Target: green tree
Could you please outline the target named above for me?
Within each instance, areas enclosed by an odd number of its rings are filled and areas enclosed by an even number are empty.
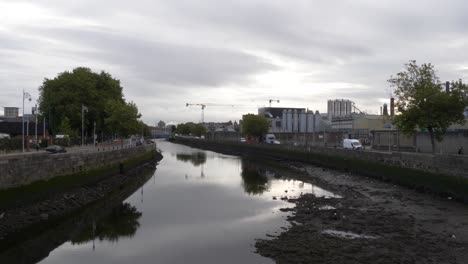
[[[271,125],[270,121],[265,117],[263,116],[251,114],[248,114],[243,116],[242,125],[242,134],[246,136],[250,136],[259,137],[267,133]]]
[[[62,118],[60,125],[58,129],[58,131],[60,134],[67,135],[73,137],[74,137],[78,135],[78,133],[77,131],[72,129],[70,125],[70,121],[69,121],[68,117],[63,117],[65,118]]]
[[[39,102],[40,111],[48,118],[50,133],[54,134],[58,134],[64,116],[69,119],[70,128],[74,131],[81,131],[81,106],[86,105],[88,109],[84,116],[85,130],[87,135],[92,135],[93,131],[93,124],[96,123],[96,131],[110,132],[110,130],[103,125],[106,118],[110,117],[111,113],[105,111],[109,101],[125,103],[120,82],[119,80],[113,78],[110,74],[105,72],[97,73],[92,72],[89,68],[79,67],[70,72],[68,71],[61,73],[56,77],[52,79],[45,79],[39,90],[40,95]]]
[[[189,135],[191,133],[190,124],[181,124],[177,125],[175,132],[178,134],[185,135]]]
[[[105,107],[105,111],[108,116],[105,120],[105,124],[113,133],[118,135],[122,137],[127,137],[130,135],[140,133],[142,128],[141,124],[138,120],[141,116],[138,112],[137,106],[133,102],[127,103],[119,101],[109,101]]]
[[[398,73],[396,76],[391,76],[388,81],[394,89],[394,93],[397,98],[396,106],[399,114],[394,117],[393,123],[404,133],[410,135],[414,134],[417,128],[426,129],[429,133],[432,146],[432,152],[435,153],[435,140],[442,141],[447,129],[451,124],[456,123],[464,124],[465,120],[463,114],[465,106],[468,105],[467,86],[460,81],[451,83],[452,90],[448,93],[445,92],[439,79],[436,75],[433,65],[427,64],[417,65],[414,60],[405,65],[406,70]]]
[[[207,129],[201,124],[192,124],[190,127],[190,133],[195,136],[199,137],[206,134],[207,133]]]

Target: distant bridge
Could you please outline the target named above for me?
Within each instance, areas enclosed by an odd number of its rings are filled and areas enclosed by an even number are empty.
[[[153,133],[153,138],[163,138],[167,139],[171,138],[171,134],[166,132],[157,132]]]

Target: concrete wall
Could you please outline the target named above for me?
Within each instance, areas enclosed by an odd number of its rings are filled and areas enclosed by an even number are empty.
[[[43,152],[39,153],[35,153],[8,155],[0,156],[0,189],[5,189],[29,184],[39,180],[47,180],[57,176],[69,175],[106,166],[111,166],[132,158],[138,157],[156,148],[154,144],[141,145],[143,146],[122,148],[88,152],[76,152],[56,154],[51,154]]]
[[[428,153],[432,153],[432,147],[429,135],[427,132],[421,132],[409,137],[396,131],[390,130],[388,131],[374,131],[373,134],[372,146],[374,149],[387,150],[389,149],[394,150],[417,152]],[[436,142],[435,146],[436,148],[436,153],[443,154],[457,154],[460,147],[463,147],[465,154],[468,154],[468,130],[462,131],[450,131],[445,134],[442,142]]]

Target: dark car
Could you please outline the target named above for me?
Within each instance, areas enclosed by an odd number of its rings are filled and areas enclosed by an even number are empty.
[[[52,145],[46,148],[47,153],[48,152],[53,153],[65,153],[67,152],[65,148],[61,146],[56,145]]]

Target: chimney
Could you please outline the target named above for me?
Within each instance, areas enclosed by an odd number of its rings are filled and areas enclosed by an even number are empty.
[[[450,83],[451,82],[447,81],[445,87],[446,85],[446,93],[450,93]]]
[[[394,116],[395,101],[393,97],[390,99],[390,115],[393,116]]]
[[[382,107],[380,107],[380,115],[382,115]]]
[[[383,114],[384,116],[388,116],[388,108],[386,102],[383,106]]]

